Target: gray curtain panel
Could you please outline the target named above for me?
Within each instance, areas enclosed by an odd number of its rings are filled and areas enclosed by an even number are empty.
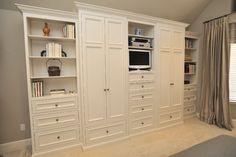
[[[210,124],[214,124],[220,127],[227,128],[225,129],[232,130],[232,122],[229,101],[229,73],[230,57],[230,53],[229,30],[228,17],[223,17],[218,19],[208,22],[204,24],[204,37],[203,41],[204,43],[202,67],[201,79],[202,85],[201,83],[200,100],[199,99],[200,107],[200,120],[204,121]]]

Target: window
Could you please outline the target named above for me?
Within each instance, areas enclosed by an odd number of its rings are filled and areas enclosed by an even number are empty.
[[[232,44],[231,45],[231,49],[230,64],[230,74],[229,81],[230,95],[229,93],[230,97],[230,102],[236,102],[236,43]]]

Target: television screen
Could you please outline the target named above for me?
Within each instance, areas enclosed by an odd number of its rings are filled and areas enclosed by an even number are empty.
[[[134,51],[130,50],[129,53],[129,65],[132,66],[150,66],[150,58],[149,54],[150,55],[149,51]]]

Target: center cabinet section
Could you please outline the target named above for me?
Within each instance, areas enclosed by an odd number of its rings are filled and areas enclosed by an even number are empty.
[[[176,115],[180,115],[179,116],[178,120],[182,120],[183,104],[183,94],[184,80],[183,76],[184,70],[184,32],[185,32],[183,28],[174,28],[166,26],[165,27],[159,26],[159,46],[160,44],[159,51],[160,51],[159,56],[159,60],[160,92],[160,97],[159,114],[160,112],[159,119],[159,123],[161,127],[169,124],[173,122],[173,123],[177,122],[175,116]],[[168,114],[171,118],[167,121],[163,116]],[[180,112],[177,114],[176,111]]]
[[[126,18],[119,17],[115,16],[109,17],[97,14],[83,12],[81,13],[82,25],[82,43],[83,67],[84,93],[85,125],[90,128],[85,129],[86,140],[86,144],[95,144],[91,141],[98,141],[96,140],[90,140],[91,130],[95,130],[98,128],[107,128],[107,125],[113,129],[112,123],[121,121],[126,125],[121,127],[123,133],[121,135],[126,135],[127,105],[127,79],[126,81],[127,69],[127,22]],[[98,138],[101,143],[101,137],[94,137],[95,133],[92,138]],[[104,140],[107,139],[104,135]],[[119,127],[119,125],[113,127]]]

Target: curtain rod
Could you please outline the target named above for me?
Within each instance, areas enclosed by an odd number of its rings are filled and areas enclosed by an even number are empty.
[[[211,19],[204,22],[202,23],[204,24],[209,22],[220,18],[225,17],[232,14],[233,13],[229,13],[229,14],[224,15]]]

